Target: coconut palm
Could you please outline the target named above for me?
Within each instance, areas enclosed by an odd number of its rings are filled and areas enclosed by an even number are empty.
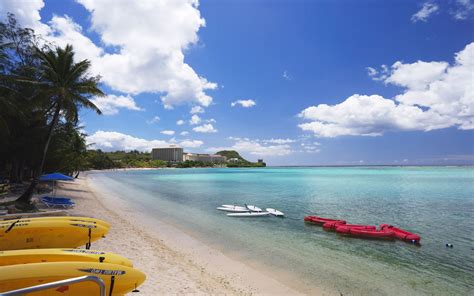
[[[61,118],[68,122],[77,123],[79,110],[83,108],[91,109],[101,115],[101,110],[89,99],[98,96],[104,96],[104,94],[99,88],[99,78],[89,76],[88,73],[91,65],[89,60],[84,60],[74,63],[74,52],[71,45],[68,45],[64,48],[58,47],[54,50],[43,51],[37,48],[36,51],[40,59],[39,76],[38,80],[26,80],[23,82],[34,84],[37,90],[37,98],[45,107],[46,113],[50,121],[48,126],[40,165],[36,172],[36,176],[24,194],[17,199],[18,203],[30,203],[31,196],[38,181],[38,176],[41,175],[54,129],[56,125]]]

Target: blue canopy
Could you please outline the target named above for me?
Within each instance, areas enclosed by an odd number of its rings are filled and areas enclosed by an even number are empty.
[[[52,173],[50,174],[43,175],[38,179],[41,181],[72,181],[75,179],[71,177],[60,173]]]

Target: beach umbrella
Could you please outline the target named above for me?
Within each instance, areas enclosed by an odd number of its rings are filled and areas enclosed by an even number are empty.
[[[71,177],[60,173],[54,173],[42,175],[39,179],[41,181],[49,181],[53,182],[53,195],[55,195],[55,185],[56,181],[74,181],[74,178]]]

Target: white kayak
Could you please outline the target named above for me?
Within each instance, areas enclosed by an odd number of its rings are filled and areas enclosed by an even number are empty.
[[[257,212],[261,212],[262,210],[261,208],[251,205],[242,206],[232,205],[223,205],[217,209],[223,208],[229,208],[237,210],[248,211]],[[223,210],[225,209],[221,209]]]
[[[248,209],[244,207],[218,207],[215,209],[228,212],[249,212],[249,209]]]
[[[275,209],[271,208],[266,208],[267,213],[268,212],[272,215],[282,217],[284,216],[284,213]]]
[[[256,217],[267,216],[271,214],[268,212],[243,212],[241,213],[233,213],[227,214],[227,216],[232,217]]]

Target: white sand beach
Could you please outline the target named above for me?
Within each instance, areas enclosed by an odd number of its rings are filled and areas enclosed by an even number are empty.
[[[140,287],[141,295],[188,294],[288,295],[307,294],[318,295],[322,292],[314,289],[292,287],[277,280],[267,272],[250,267],[241,262],[228,257],[221,252],[204,244],[197,239],[155,217],[151,218],[131,210],[126,202],[113,196],[106,194],[104,190],[93,183],[87,175],[82,175],[76,182],[62,185],[58,192],[72,198],[77,204],[75,208],[70,211],[70,215],[83,215],[102,219],[108,221],[112,226],[108,237],[92,244],[92,249],[96,249],[113,252],[126,256],[133,261],[136,267],[146,273],[147,279],[144,284]]]

